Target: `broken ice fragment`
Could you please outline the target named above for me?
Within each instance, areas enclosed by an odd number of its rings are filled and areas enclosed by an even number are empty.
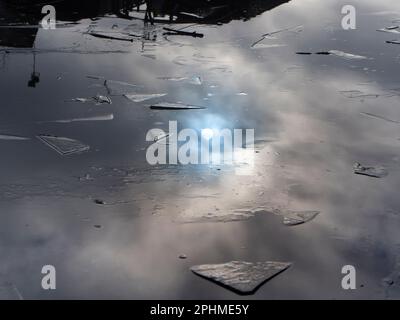
[[[267,38],[265,37],[269,37],[275,34],[278,34],[284,32],[288,32],[299,33],[303,31],[303,26],[301,25],[297,25],[299,26],[291,27],[283,29],[268,33],[265,34],[261,37]]]
[[[90,117],[77,118],[67,119],[54,120],[46,121],[41,121],[37,122],[38,124],[47,123],[68,123],[77,122],[96,121],[109,121],[114,119],[114,115],[112,114],[104,114],[106,115],[101,115]]]
[[[78,118],[59,120],[49,121],[47,122],[62,123],[83,122],[90,121],[109,121],[114,119],[114,115],[112,114],[108,114],[104,115],[90,117]]]
[[[355,163],[354,166],[354,173],[356,174],[368,176],[376,178],[382,178],[387,176],[388,174],[386,168],[382,167],[364,166],[359,163]]]
[[[178,82],[186,80],[187,83],[194,85],[202,85],[202,81],[201,77],[197,76],[195,76],[191,78],[185,77],[158,77],[158,79],[163,80],[171,81],[174,82]]]
[[[204,19],[206,17],[198,14],[197,14],[189,12],[184,12],[182,11],[178,13],[181,15],[183,15],[196,18],[200,19]]]
[[[112,102],[110,98],[106,96],[100,95],[96,95],[96,96],[89,98],[75,98],[71,100],[66,100],[68,101],[85,103],[90,102],[94,103],[97,105],[104,104],[102,103],[112,104]]]
[[[203,38],[204,36],[203,34],[195,32],[190,32],[179,30],[169,28],[165,27],[163,29],[168,32],[162,34],[165,35],[176,35],[189,36]]]
[[[344,96],[348,98],[362,98],[360,99],[374,98],[374,99],[379,97],[381,95],[377,94],[369,93],[365,93],[361,91],[357,90],[349,90],[345,91],[340,91],[340,93]]]
[[[99,80],[104,80],[105,78],[101,76],[91,75],[87,75],[86,77],[90,79]]]
[[[361,112],[360,114],[365,116],[369,116],[368,117],[382,120],[393,123],[400,124],[400,121],[396,120],[389,119],[385,117],[378,115],[373,114],[365,112]]]
[[[288,46],[285,44],[268,44],[262,43],[258,43],[256,44],[255,44],[250,48],[255,49],[259,49],[276,48]]]
[[[367,57],[359,55],[352,54],[337,50],[331,50],[327,52],[331,53],[330,54],[347,59],[359,59],[357,60],[367,59]]]
[[[110,40],[117,40],[122,41],[133,42],[133,39],[131,38],[125,37],[121,37],[111,36],[106,34],[100,33],[96,33],[90,32],[88,34],[94,37]]]
[[[274,262],[270,261],[253,263],[241,261],[233,261],[228,263],[218,264],[200,265],[191,267],[191,271],[195,274],[214,282],[222,286],[239,294],[253,294],[264,283],[290,267],[292,263],[282,262]]]
[[[385,29],[390,30],[399,29],[399,26],[395,25],[395,26],[386,27]]]
[[[400,44],[400,40],[393,40],[389,41],[386,41],[386,43],[391,44],[395,44],[399,45]]]
[[[182,223],[199,223],[216,222],[220,222],[224,223],[229,222],[245,221],[252,218],[258,214],[267,213],[271,213],[274,211],[261,207],[257,208],[250,208],[230,210],[226,212],[217,210],[208,212],[200,213],[186,212],[180,215],[176,221]]]
[[[343,58],[351,60],[359,60],[368,59],[367,57],[359,55],[352,54],[337,50],[332,50],[328,51],[325,51],[317,52],[314,54],[319,55],[334,55]],[[296,54],[301,55],[312,55],[312,52],[296,52]]]
[[[48,135],[38,135],[37,138],[45,144],[60,154],[64,156],[74,154],[81,153],[89,150],[90,147],[77,140],[72,139],[64,137],[60,137]]]
[[[128,94],[134,91],[138,86],[136,85],[120,81],[110,80],[105,80],[104,82],[104,86],[105,86],[109,95],[121,95]]]
[[[399,27],[400,26],[392,26],[388,27],[376,30],[379,32],[391,33],[400,34]]]
[[[59,53],[82,54],[87,54],[100,55],[112,53],[129,53],[129,51],[125,50],[98,50],[100,49],[92,50],[80,50],[74,49],[75,47],[66,48],[62,48],[58,49],[59,48],[51,49],[41,49],[35,48],[37,49],[27,48],[1,48],[0,46],[0,52],[10,54],[8,53],[20,54],[24,54],[31,53],[40,54]]]
[[[155,104],[150,106],[151,109],[162,110],[178,110],[197,109],[206,109],[205,107],[192,105],[177,103],[172,103],[164,102],[166,103],[161,103]]]
[[[283,221],[283,224],[289,226],[293,226],[306,223],[306,222],[310,221],[316,217],[319,213],[318,211],[297,211],[299,212],[292,211],[294,212],[289,212],[285,213]]]
[[[93,98],[97,105],[98,104],[106,103],[108,104],[112,104],[112,102],[110,98],[106,96],[101,95],[97,95],[94,97]]]
[[[268,33],[262,35],[260,39],[255,42],[251,45],[252,48],[256,46],[265,39],[275,39],[274,35],[277,34],[284,32],[292,32],[297,34],[303,31],[303,26],[299,25],[300,26],[291,27]]]
[[[182,223],[192,223],[215,222],[227,222],[244,221],[250,219],[256,215],[250,210],[234,210],[236,211],[226,213],[212,212],[206,213],[199,215],[195,215],[183,214],[175,221]]]
[[[167,95],[166,93],[163,93],[159,94],[125,94],[124,96],[130,100],[134,102],[141,102],[152,99],[162,97]]]
[[[201,85],[202,83],[202,79],[200,77],[196,76],[189,80],[189,83],[195,85]]]
[[[26,137],[11,135],[0,134],[0,140],[4,140],[17,141],[23,141],[30,140],[30,138]]]
[[[85,98],[75,98],[69,101],[71,101],[85,103],[89,101],[91,101],[91,99]]]
[[[185,77],[158,77],[158,79],[163,80],[171,81],[175,82],[184,81],[182,80],[186,80],[189,78]]]

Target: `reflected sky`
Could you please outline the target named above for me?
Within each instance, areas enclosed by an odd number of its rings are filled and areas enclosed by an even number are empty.
[[[400,46],[384,42],[396,39],[397,35],[375,31],[399,23],[400,5],[397,1],[352,1],[357,9],[357,30],[346,31],[341,28],[341,8],[347,1],[292,0],[245,21],[237,19],[221,24],[176,24],[172,27],[205,34],[203,38],[163,35],[165,24],[144,25],[141,20],[118,18],[108,10],[77,19],[79,23],[50,30],[38,29],[33,47],[19,48],[0,45],[0,134],[30,137],[27,141],[0,141],[1,151],[0,163],[1,249],[0,283],[13,283],[24,298],[235,299],[242,297],[192,274],[189,269],[192,265],[227,262],[233,260],[259,261],[270,260],[293,262],[292,267],[260,288],[254,295],[243,298],[264,299],[398,298],[400,293],[398,283],[386,288],[381,279],[398,272],[400,240],[396,233],[400,218],[398,193],[399,185],[399,90],[398,76]],[[154,127],[168,131],[168,121],[177,121],[179,128],[255,129],[255,137],[261,142],[256,148],[254,174],[240,177],[231,166],[149,166],[146,161],[146,133]],[[111,96],[113,103],[100,105],[75,103],[67,100],[107,94],[104,78],[137,85],[135,93],[169,93],[153,102],[179,102],[204,106],[206,110],[158,111],[147,108],[153,101],[135,103],[120,95]],[[224,219],[232,212],[256,208],[291,210],[317,210],[322,213],[312,221],[296,227],[284,227],[280,217],[270,213],[261,213],[241,222]],[[50,134],[77,139],[91,146],[90,152],[63,158],[36,139],[36,134]],[[353,175],[354,162],[386,166],[389,175],[382,179]],[[137,39],[133,43],[94,38],[87,31],[146,34],[150,40]],[[41,267],[52,263],[57,269],[57,291],[47,292],[41,289]],[[341,290],[341,268],[349,264],[357,268],[357,291]],[[319,52],[337,50],[367,57],[361,60],[343,58],[332,55],[297,55],[296,52]],[[55,123],[51,121],[97,116],[113,112],[113,121]],[[217,217],[213,223],[183,223],[181,216],[203,217],[208,215]],[[295,31],[282,32],[263,40],[260,48],[250,48],[263,34],[294,27]],[[165,77],[202,78],[201,86],[185,81],[167,81]],[[40,73],[40,80],[34,88],[27,86],[33,72]],[[94,199],[101,199],[105,205],[95,204]],[[132,18],[143,14],[131,11]],[[182,253],[189,257],[184,260],[178,258]]]

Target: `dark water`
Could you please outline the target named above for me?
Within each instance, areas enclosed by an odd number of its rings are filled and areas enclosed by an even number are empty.
[[[28,137],[31,141],[0,140],[0,283],[11,283],[23,298],[217,299],[234,299],[242,297],[192,274],[189,269],[193,265],[241,260],[250,261],[291,261],[292,267],[260,288],[250,299],[362,298],[399,298],[400,240],[398,233],[400,214],[398,191],[400,186],[399,80],[400,45],[384,43],[399,38],[400,34],[376,32],[382,28],[398,24],[400,5],[397,1],[353,1],[357,11],[357,30],[344,31],[341,27],[341,8],[347,1],[285,1],[255,1],[211,13],[208,8],[185,10],[209,16],[205,21],[186,14],[170,25],[155,17],[154,24],[143,22],[145,5],[138,12],[123,1],[92,1],[82,9],[73,4],[56,6],[59,26],[56,30],[31,29],[19,23],[37,24],[41,7],[13,7],[0,0],[1,25],[19,25],[0,29],[0,134]],[[256,139],[265,140],[255,158],[254,174],[240,177],[230,166],[150,166],[146,161],[146,132],[154,127],[168,130],[168,121],[178,121],[179,128],[255,128]],[[168,93],[167,97],[135,103],[122,96],[112,96],[112,105],[70,102],[66,100],[108,94],[102,82],[87,75],[135,84],[137,93]],[[293,210],[317,210],[321,212],[314,220],[296,227],[283,226],[280,216],[264,213],[244,221],[225,221],[224,215],[231,210],[263,207]],[[91,147],[90,152],[62,157],[34,137],[39,134],[50,134],[80,140]],[[174,111],[155,111],[148,108],[149,104],[161,101],[178,102],[204,106],[206,110]],[[352,174],[354,162],[386,167],[389,175],[381,179]],[[49,292],[41,288],[41,267],[48,264],[57,268],[57,290]],[[341,269],[344,265],[354,265],[357,271],[357,290],[343,290]],[[89,31],[114,33],[117,37],[124,31],[141,36],[132,42],[102,39],[85,34]],[[199,216],[210,213],[226,222],[180,223],[180,215]],[[353,59],[331,55],[297,55],[296,52],[316,52],[337,50],[367,58]],[[163,35],[165,26],[203,34],[203,38]],[[51,121],[92,117],[112,113],[114,120],[57,123]],[[250,48],[263,34],[293,27],[264,40],[259,48]],[[162,81],[161,77],[187,77],[181,81]],[[388,287],[382,280],[391,275],[394,283]],[[190,83],[196,76],[202,79],[201,85]],[[106,205],[95,204],[93,199],[101,199]],[[188,257],[184,260],[178,258],[182,253]]]

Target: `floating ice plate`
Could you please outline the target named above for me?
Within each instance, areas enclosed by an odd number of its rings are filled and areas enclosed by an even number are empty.
[[[386,168],[382,167],[364,166],[359,163],[355,163],[354,166],[354,173],[356,174],[368,176],[376,178],[382,178],[388,175]]]
[[[79,141],[72,139],[64,137],[60,137],[48,135],[38,135],[37,138],[45,144],[57,152],[62,155],[68,155],[85,152],[91,148],[87,145],[86,145]]]
[[[285,270],[291,266],[291,263],[285,262],[274,262],[270,261],[253,263],[241,261],[233,261],[229,263],[201,265],[191,267],[191,271],[197,275],[198,275],[216,283],[239,294],[252,294],[264,283]]]

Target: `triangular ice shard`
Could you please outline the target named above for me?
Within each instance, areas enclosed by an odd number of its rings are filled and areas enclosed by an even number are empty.
[[[40,135],[36,137],[45,144],[57,152],[62,155],[68,155],[85,152],[91,148],[89,146],[82,143],[82,142],[72,139],[64,137],[60,137],[48,135]]]
[[[285,270],[290,267],[291,263],[283,262],[274,262],[270,261],[253,263],[241,261],[233,261],[222,264],[218,264],[200,265],[191,267],[191,271],[200,276],[217,283],[218,284],[239,294],[252,294],[264,283]]]
[[[115,95],[113,96],[128,94],[128,93],[136,91],[136,90],[138,86],[136,85],[120,81],[110,80],[105,80],[104,82],[104,86],[105,86],[109,95]]]

